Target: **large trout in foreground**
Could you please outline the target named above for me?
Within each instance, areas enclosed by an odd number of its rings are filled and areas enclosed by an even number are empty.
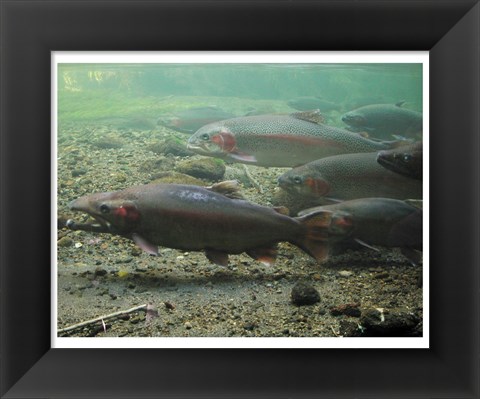
[[[326,257],[326,232],[331,221],[328,213],[318,217],[314,214],[303,217],[293,218],[280,213],[273,209],[237,198],[235,182],[222,182],[208,189],[196,186],[169,184],[151,184],[131,187],[121,191],[92,194],[73,201],[69,206],[73,210],[86,212],[100,223],[96,231],[116,234],[132,239],[137,245],[150,254],[158,254],[158,245],[188,251],[204,251],[208,259],[216,264],[228,265],[228,254],[239,254],[245,252],[253,258],[267,264],[272,264],[276,257],[276,244],[282,241],[289,242],[297,246],[316,259],[321,260]],[[95,231],[85,225],[76,227],[74,223],[70,221],[70,228]]]
[[[371,152],[387,149],[398,144],[373,141],[351,132],[323,124],[323,119],[318,110],[294,113],[289,115],[262,115],[241,117],[220,121],[203,126],[188,139],[188,149],[201,155],[222,158],[228,161],[268,167],[292,167],[302,165],[314,160],[333,155],[350,153]]]

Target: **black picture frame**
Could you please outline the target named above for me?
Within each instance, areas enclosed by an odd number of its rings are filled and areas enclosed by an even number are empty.
[[[1,1],[1,181],[0,255],[1,259],[1,398],[40,397],[136,397],[275,398],[332,397],[405,397],[479,398],[479,342],[479,80],[480,6],[477,1],[296,1],[107,1]],[[339,349],[272,350],[152,349],[50,349],[51,213],[50,186],[51,182],[50,51],[137,50],[258,50],[355,50],[421,50],[430,52],[430,349],[363,350]]]

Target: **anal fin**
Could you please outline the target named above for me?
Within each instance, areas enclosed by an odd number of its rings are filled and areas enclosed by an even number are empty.
[[[273,247],[257,248],[247,251],[247,254],[254,259],[262,263],[267,266],[272,266],[275,262],[277,255],[277,247],[275,246]]]
[[[205,254],[208,260],[212,261],[211,262],[221,266],[228,266],[228,255],[227,253],[211,249],[207,249],[206,251],[205,249]]]

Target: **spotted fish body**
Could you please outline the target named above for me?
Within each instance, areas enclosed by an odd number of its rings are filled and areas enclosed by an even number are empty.
[[[278,180],[280,187],[294,194],[313,199],[318,199],[320,204],[324,200],[332,199],[341,201],[360,198],[379,197],[398,199],[422,199],[422,181],[412,179],[390,171],[378,164],[376,160],[378,153],[360,153],[339,155],[321,159],[293,169],[280,176]]]
[[[254,258],[269,264],[273,263],[276,255],[276,243],[283,241],[292,242],[320,261],[323,257],[322,228],[330,220],[323,218],[293,218],[282,214],[271,208],[259,205],[242,200],[229,198],[222,193],[196,186],[169,184],[149,184],[131,187],[121,191],[94,194],[79,198],[70,204],[71,209],[88,213],[104,226],[104,231],[130,238],[149,254],[157,254],[157,245],[188,251],[205,251],[207,257],[213,262],[223,265],[228,264],[228,254],[238,254],[245,252]]]
[[[355,131],[365,131],[375,138],[390,139],[394,136],[402,136],[410,138],[420,138],[423,130],[422,124],[423,118],[421,113],[401,107],[402,103],[396,104],[377,104],[367,105],[346,113],[342,117],[342,121],[348,125]]]
[[[387,144],[373,141],[351,132],[322,124],[318,112],[301,112],[289,115],[262,115],[234,118],[210,124],[199,129],[188,141],[188,148],[198,154],[221,158],[229,161],[268,167],[292,167],[304,164],[311,161],[329,156],[339,154],[376,151],[390,148]]]

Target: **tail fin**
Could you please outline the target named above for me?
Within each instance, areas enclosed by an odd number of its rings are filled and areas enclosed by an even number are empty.
[[[302,240],[295,244],[298,246],[318,261],[323,261],[327,259],[330,251],[330,246],[335,237],[346,236],[350,233],[353,227],[351,220],[348,215],[341,214],[326,210],[317,210],[297,218],[305,227],[305,234]]]

